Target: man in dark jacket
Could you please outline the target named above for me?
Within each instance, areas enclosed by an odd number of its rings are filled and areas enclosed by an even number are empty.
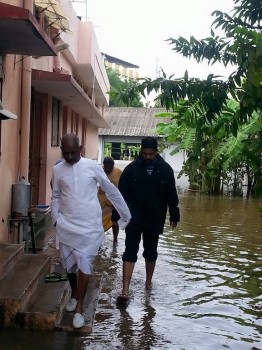
[[[127,302],[129,293],[129,286],[137,256],[142,234],[143,236],[143,256],[145,260],[146,274],[145,289],[151,289],[152,285],[152,279],[158,254],[157,250],[159,235],[163,233],[164,225],[167,213],[167,208],[169,209],[170,223],[173,230],[176,226],[180,219],[177,194],[173,169],[158,153],[157,139],[150,137],[145,137],[141,143],[141,151],[139,156],[125,168],[120,178],[119,185],[119,189],[125,200],[129,208],[132,217],[130,222],[126,228],[125,250],[122,257],[123,263],[123,285],[122,292],[117,299],[118,302]],[[114,212],[112,219],[114,221],[117,219]]]

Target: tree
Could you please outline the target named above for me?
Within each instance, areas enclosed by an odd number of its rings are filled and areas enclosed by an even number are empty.
[[[240,103],[240,107],[235,116],[235,123],[232,127],[232,131],[236,133],[238,124],[247,121],[254,111],[261,106],[262,98],[262,86],[260,83],[262,80],[262,39],[260,22],[262,18],[261,2],[258,0],[235,0],[234,17],[216,10],[212,15],[216,17],[213,23],[213,27],[219,27],[225,31],[225,37],[216,36],[212,28],[210,37],[200,40],[198,40],[192,36],[188,40],[182,37],[175,39],[170,37],[168,40],[175,52],[179,53],[188,58],[192,57],[198,62],[206,60],[211,64],[218,62],[222,63],[226,66],[230,63],[236,67],[236,71],[224,81],[218,77],[213,75],[209,75],[206,80],[202,80],[194,78],[189,78],[187,72],[182,79],[174,79],[171,75],[168,79],[163,71],[163,76],[154,80],[146,78],[140,87],[140,91],[149,93],[154,90],[159,94],[158,98],[163,106],[168,110],[173,109],[180,99],[196,100],[200,102],[201,106],[205,112],[207,122],[213,120],[220,112],[225,104],[229,94]]]
[[[192,119],[191,114],[191,108],[197,109],[196,106],[192,106],[189,101],[181,101],[174,112],[159,113],[157,117],[172,117],[172,123],[158,123],[158,133],[164,137],[169,143],[179,140],[179,144],[172,153],[173,155],[181,150],[186,151],[187,157],[182,169],[181,174],[187,174],[192,188],[198,189],[209,193],[216,194],[220,193],[223,189],[222,184],[226,185],[233,184],[233,191],[236,193],[238,186],[242,184],[242,178],[246,174],[248,181],[247,195],[258,186],[261,175],[261,159],[262,145],[257,140],[262,127],[261,121],[258,114],[254,113],[249,123],[242,125],[235,136],[230,132],[230,125],[234,117],[236,111],[239,107],[239,103],[233,100],[228,100],[227,106],[224,107],[218,118],[211,123],[204,123],[200,113],[195,115],[198,117]]]
[[[140,93],[158,92],[157,100],[170,112],[173,119],[171,125],[160,125],[160,132],[170,141],[181,140],[180,148],[186,150],[188,158],[184,165],[183,170],[188,176],[192,186],[196,186],[210,193],[219,193],[222,181],[231,181],[229,177],[233,174],[238,178],[245,174],[248,178],[248,193],[257,188],[262,192],[262,178],[261,174],[262,164],[262,38],[260,23],[262,19],[262,6],[260,0],[234,0],[235,5],[232,16],[218,11],[213,12],[215,19],[213,23],[210,36],[199,41],[192,35],[189,40],[182,37],[168,39],[174,51],[186,57],[193,58],[198,62],[207,60],[209,64],[222,63],[226,66],[230,63],[237,69],[225,80],[211,74],[205,79],[189,78],[187,71],[181,79],[167,78],[163,70],[162,77],[152,80],[146,77],[139,86]],[[223,29],[225,34],[222,38],[215,34],[216,27]]]
[[[141,100],[141,95],[138,89],[138,85],[139,85],[137,81],[133,79],[129,79],[121,80],[118,74],[112,69],[108,67],[107,72],[110,84],[110,91],[108,92],[110,96],[109,102],[109,106],[118,107],[122,107],[126,106],[133,107],[143,107],[143,104]]]

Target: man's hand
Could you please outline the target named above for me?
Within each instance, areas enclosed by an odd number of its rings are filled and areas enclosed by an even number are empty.
[[[170,222],[170,225],[172,229],[176,228],[177,226],[177,222]]]

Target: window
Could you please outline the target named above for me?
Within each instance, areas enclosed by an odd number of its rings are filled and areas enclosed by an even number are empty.
[[[54,97],[53,96],[52,105],[52,131],[51,146],[59,146],[59,142],[60,126],[60,101]]]

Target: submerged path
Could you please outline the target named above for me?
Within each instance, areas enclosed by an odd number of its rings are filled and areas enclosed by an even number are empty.
[[[124,247],[124,232],[120,232],[118,247],[113,247],[112,233],[106,234],[106,239],[94,264],[94,272],[103,275],[103,283],[96,310],[92,333],[84,336],[80,336],[71,332],[57,332],[53,333],[16,331],[11,334],[0,332],[1,350],[31,349],[60,350],[108,349],[139,350],[167,349],[174,350],[222,350],[226,349],[241,350],[262,350],[261,332],[262,332],[262,219],[258,210],[260,201],[217,197],[209,197],[195,193],[180,194],[181,222],[176,230],[170,231],[168,224],[159,242],[159,259],[157,263],[152,291],[148,293],[144,289],[145,270],[141,250],[134,272],[130,288],[130,302],[126,308],[117,307],[116,298],[121,288],[122,263],[121,258]]]

